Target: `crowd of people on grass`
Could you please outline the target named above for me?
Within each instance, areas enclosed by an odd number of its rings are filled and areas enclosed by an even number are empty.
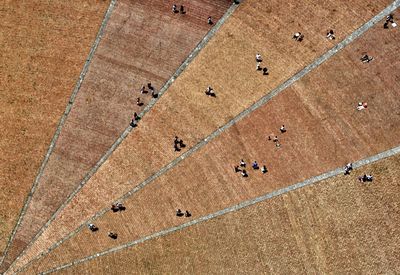
[[[249,177],[249,173],[247,168],[247,164],[245,160],[241,159],[238,164],[234,166],[234,172],[239,174],[245,178]],[[263,59],[262,54],[258,53],[255,56],[257,71],[262,71],[263,75],[269,75],[269,70],[266,66],[262,67]],[[141,95],[144,95],[150,92],[150,93],[153,98],[159,97],[150,81],[147,85],[148,86],[142,85],[139,91]],[[267,174],[269,171],[265,164],[261,165],[255,160],[251,164],[250,171],[259,171],[263,174]],[[181,151],[181,149],[186,147],[186,144],[176,135],[173,142],[173,147],[175,152]],[[397,25],[392,14],[389,14],[386,18],[384,25],[383,24],[384,29],[388,29],[390,27],[395,28]],[[178,6],[174,3],[172,6],[172,12],[175,14],[186,14],[186,8],[182,5]],[[126,209],[122,203],[118,202],[111,205],[111,211],[116,212],[125,211]],[[280,140],[278,136],[272,134],[267,137],[267,140],[274,142],[276,147],[280,149],[281,145]],[[369,174],[365,174],[358,177],[358,180],[363,183],[372,182],[374,178]],[[193,215],[186,209],[184,213],[181,209],[177,209],[175,213],[177,217],[190,217]],[[300,31],[293,34],[293,40],[301,43],[305,37]],[[367,54],[363,54],[360,59],[362,63],[369,63],[375,59]],[[353,163],[347,163],[344,168],[344,175],[350,175],[353,169]],[[210,97],[216,97],[216,93],[212,87],[208,86],[204,93]],[[140,117],[135,111],[130,126],[135,127],[140,119]],[[327,31],[326,38],[330,40],[335,40],[336,38],[334,31],[332,29]],[[359,102],[357,108],[360,111],[366,109],[369,105],[365,102]],[[90,231],[95,232],[100,229],[93,223],[89,223],[88,227]],[[118,234],[114,232],[108,232],[108,236],[112,239],[118,239]],[[287,130],[284,124],[279,128],[280,134],[286,134]],[[213,25],[214,23],[211,15],[207,19],[207,24]],[[137,97],[136,103],[139,107],[143,105],[141,98]]]

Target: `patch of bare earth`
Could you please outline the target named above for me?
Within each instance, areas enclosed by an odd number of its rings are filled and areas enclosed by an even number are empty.
[[[207,22],[208,13],[216,21],[223,15],[231,4],[229,0],[185,2],[187,11],[184,15],[171,13],[172,1],[156,0],[137,1],[119,0],[116,5],[107,24],[102,39],[90,65],[89,70],[75,100],[74,104],[44,171],[22,221],[5,261],[5,265],[9,265],[21,252],[53,214],[76,188],[90,170],[107,151],[129,125],[134,112],[140,113],[152,97],[148,88],[145,95],[139,92],[141,86],[150,82],[157,92],[173,74],[211,27]],[[142,107],[136,104],[137,97],[141,97]]]
[[[275,274],[398,274],[400,270],[400,259],[397,254],[400,249],[400,231],[398,225],[400,221],[400,203],[398,194],[400,190],[400,157],[396,156],[356,170],[349,176],[341,175],[285,194],[243,209],[138,245],[88,261],[55,273],[58,274],[124,274],[133,272],[139,274],[219,274],[224,273],[257,274],[262,273]],[[361,184],[355,176],[370,172],[375,177],[371,184]]]
[[[98,0],[94,1],[80,0],[62,1],[58,0],[52,1],[20,1],[6,0],[1,2],[0,13],[0,122],[1,126],[0,137],[0,254],[1,256],[26,198],[65,108],[96,35],[108,5],[109,1]]]
[[[398,84],[394,81],[396,72],[400,70],[400,63],[393,60],[391,53],[397,52],[398,44],[397,29],[385,30],[379,24],[352,44],[249,116],[238,123],[209,144],[124,202],[129,210],[118,214],[109,212],[95,221],[103,233],[93,234],[87,230],[83,230],[54,250],[47,256],[33,264],[41,271],[66,263],[142,237],[169,227],[175,226],[187,221],[174,217],[174,209],[179,208],[192,210],[194,219],[251,198],[267,193],[341,166],[347,162],[369,156],[398,145],[400,124],[396,110],[400,107],[395,99],[398,93]],[[241,158],[245,158],[248,164],[254,160],[267,165],[270,171],[265,175],[248,167],[249,178],[244,178],[233,172],[233,167]],[[162,126],[148,128],[142,131],[140,124],[138,130],[143,134],[125,151],[117,151],[116,154],[125,154],[127,160],[134,152],[134,145],[147,141],[146,133],[150,136]],[[110,167],[104,166],[109,173],[100,173],[108,183],[118,181],[127,174],[121,168],[119,174],[114,174]],[[375,57],[375,61],[369,64],[362,63],[359,58],[366,49]],[[276,148],[274,143],[265,138],[273,133],[279,136],[281,147]],[[358,101],[366,101],[370,104],[367,110],[356,111]],[[119,233],[118,240],[113,240],[107,237],[106,231],[115,231]],[[281,136],[278,130],[283,123],[289,131]],[[228,99],[235,89],[228,92],[221,92],[221,98]],[[73,222],[75,215],[67,219],[64,215],[64,221]],[[120,189],[130,183],[121,181]],[[242,78],[241,83],[250,85],[248,80]],[[68,225],[59,225],[59,231]],[[237,90],[247,93],[238,85]],[[378,89],[380,96],[375,96]],[[141,165],[141,169],[148,167]],[[160,135],[159,139],[166,138]]]

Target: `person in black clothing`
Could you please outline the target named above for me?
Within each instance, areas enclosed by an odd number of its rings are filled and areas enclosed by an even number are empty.
[[[263,165],[261,169],[261,172],[264,174],[268,172],[268,171],[265,165]]]
[[[174,151],[178,152],[181,151],[181,150],[176,143],[175,145],[174,143]]]
[[[334,31],[333,30],[329,30],[327,33],[326,37],[331,40],[334,40],[335,38]]]
[[[364,63],[368,63],[372,61],[373,59],[373,57],[371,57],[366,54],[365,54],[359,59]]]
[[[182,209],[177,209],[176,212],[176,216],[181,217],[185,214],[180,210]]]
[[[258,165],[257,161],[254,161],[252,165],[252,168],[256,170],[259,169],[259,165]]]
[[[91,223],[91,224],[88,225],[88,228],[93,232],[94,232],[98,231],[98,227]]]
[[[299,42],[300,42],[304,39],[304,35],[299,32],[298,32],[293,35],[293,39]]]

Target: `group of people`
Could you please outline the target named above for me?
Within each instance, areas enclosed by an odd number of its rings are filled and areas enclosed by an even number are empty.
[[[122,203],[118,202],[114,204],[112,204],[111,209],[114,212],[122,211],[126,209],[124,205]],[[185,216],[186,217],[191,217],[192,215],[187,209],[184,213],[181,209],[177,209],[176,212],[176,216],[181,217]],[[95,224],[91,223],[87,225],[90,231],[95,232],[99,230],[99,229]],[[116,239],[118,238],[118,234],[114,232],[110,231],[107,235],[112,239]]]
[[[360,111],[367,108],[368,106],[367,102],[359,102],[357,106],[357,110]]]
[[[304,35],[300,32],[296,32],[293,36],[292,39],[294,39],[296,41],[300,42],[304,39]]]
[[[300,32],[296,32],[295,34],[294,32],[292,39],[294,39],[296,41],[301,42],[304,38],[304,34],[303,34]],[[327,31],[326,38],[328,38],[330,40],[335,40],[335,38],[336,38],[333,30],[331,29]]]
[[[242,158],[239,165],[235,166],[234,169],[235,173],[241,173],[242,177],[248,177],[248,174],[246,170],[246,163]],[[256,71],[263,71],[263,75],[268,75],[269,72],[267,67],[260,67],[263,60],[261,54],[257,53],[256,56]],[[174,150],[179,151],[186,146],[181,139],[175,136],[174,143]],[[258,161],[254,161],[251,166],[253,170],[259,170],[264,174],[268,172],[266,165],[259,166]],[[392,27],[397,27],[392,14],[388,15],[384,24],[384,28],[388,28],[390,22]],[[176,4],[173,4],[171,12],[184,14],[186,13],[184,5],[180,5],[179,10]],[[114,212],[125,210],[125,207],[121,203],[112,204],[111,210]],[[359,177],[358,178],[360,182],[370,182],[374,179],[371,175],[365,174]],[[192,214],[188,211],[182,212],[181,209],[176,209],[176,216],[180,217],[184,216],[189,218]],[[300,42],[304,39],[304,35],[300,32],[296,32],[292,38],[296,41]],[[206,96],[215,97],[216,95],[212,87],[208,86],[205,92]],[[353,163],[348,163],[344,168],[344,174],[347,175],[353,170]],[[279,137],[275,135],[274,137],[268,136],[268,140],[272,140],[276,145],[276,147],[280,147]],[[361,57],[361,61],[364,63],[368,63],[374,59],[366,54]],[[157,96],[151,83],[147,83],[147,87],[153,97],[157,97]],[[333,30],[329,30],[326,35],[326,38],[333,40],[336,38]],[[368,107],[366,102],[359,102],[356,110],[362,110]],[[140,118],[135,111],[130,125],[135,125]],[[90,230],[94,232],[99,229],[92,223],[88,225]],[[145,85],[143,85],[140,90],[141,95],[148,92]],[[117,233],[109,232],[108,235],[110,238],[117,239]],[[280,128],[281,135],[287,131],[284,124]],[[207,20],[208,24],[212,25],[213,23],[211,16],[209,16]],[[137,105],[143,105],[139,96],[137,99]]]
[[[142,94],[146,94],[150,91],[151,91],[151,95],[153,98],[157,98],[158,96],[158,95],[155,91],[154,87],[152,85],[150,81],[148,84],[147,82],[147,90],[145,85],[142,85],[141,90],[140,88],[140,93]],[[137,100],[137,104],[138,106],[142,106],[143,104],[141,101],[140,97],[138,97]]]
[[[175,13],[186,14],[186,11],[184,6],[182,5],[179,6],[179,10],[178,7],[176,4],[173,4],[172,7],[172,12]],[[207,23],[210,25],[213,25],[214,23],[211,16],[210,15],[207,19]]]
[[[234,168],[235,173],[241,173],[242,177],[248,177],[248,174],[245,168],[246,168],[246,162],[242,159],[241,158],[239,165],[236,165]],[[260,168],[258,163],[256,162],[258,161],[254,161],[252,164],[252,169],[255,170],[259,170],[259,168],[263,174],[264,174],[268,172],[266,165],[264,165]]]
[[[367,63],[371,62],[374,58],[368,55],[369,54],[365,54],[363,55],[362,56],[360,59],[362,61],[360,62]]]
[[[143,84],[140,90],[140,93],[143,94],[145,94],[149,92],[147,91],[151,91],[151,94],[153,98],[156,98],[158,96],[155,91],[154,87],[152,85],[151,82],[147,83],[147,89],[149,90],[146,90],[146,86],[144,85]]]
[[[258,52],[256,55],[256,70],[261,70],[263,71],[263,75],[267,75],[269,74],[268,69],[267,67],[262,68],[261,66],[261,62],[263,61],[261,56]],[[305,35],[300,32],[296,32],[295,34],[294,32],[292,39],[299,42],[303,41]],[[326,36],[328,39],[333,40],[336,38],[333,30],[331,29],[327,32]]]
[[[326,37],[331,40],[334,40],[335,39],[335,35],[333,30],[332,29],[328,31]]]
[[[140,119],[140,117],[135,111],[134,114],[130,124],[131,127],[136,127],[137,125],[137,123]]]
[[[271,136],[270,134],[267,138],[268,141],[272,141],[274,142],[276,147],[279,148],[281,145],[279,141],[279,139],[277,135],[271,135],[274,136],[275,137],[271,137]],[[280,130],[281,134],[287,133],[285,132],[287,131],[285,125],[282,125],[280,128]]]
[[[365,182],[372,182],[373,180],[373,176],[369,174],[365,174],[362,176],[358,177],[358,179],[359,181],[364,183]]]
[[[147,94],[150,90],[152,98],[157,98],[158,96],[159,95],[155,92],[155,88],[152,85],[150,81],[148,84],[147,82],[147,89],[145,85],[143,85],[140,89],[140,94]],[[141,119],[140,118],[136,112],[135,112],[132,119],[130,124],[132,127],[136,127],[137,126],[137,122]],[[136,104],[139,106],[143,106],[144,104],[139,96],[138,98],[137,96]]]
[[[183,141],[183,140],[178,138],[178,136],[175,136],[174,143],[174,151],[178,152],[181,151],[182,148],[186,147],[186,146]]]
[[[123,204],[119,202],[118,202],[114,204],[112,204],[111,209],[114,212],[122,211],[126,210],[125,206],[123,206]]]
[[[210,97],[216,97],[216,95],[214,89],[210,86],[209,85],[205,91],[205,94]]]
[[[358,179],[359,181],[364,183],[365,182],[372,182],[373,180],[373,176],[369,174],[364,174],[363,176],[359,176]],[[344,168],[344,175],[349,175],[350,173],[353,169],[353,165],[352,163],[348,163]]]
[[[185,8],[182,4],[181,6],[180,4],[179,11],[177,6],[178,5],[174,4],[172,6],[172,12],[175,13],[179,13],[184,14],[186,13]]]
[[[177,209],[176,212],[176,216],[181,217],[185,216],[186,217],[190,217],[192,216],[190,212],[187,210],[184,212],[181,211],[181,209]]]
[[[386,30],[387,29],[389,28],[389,24],[390,22],[390,26],[394,27],[393,28],[397,26],[397,23],[394,22],[394,18],[392,14],[389,14],[386,18],[385,22],[383,26]]]
[[[353,165],[352,163],[348,163],[344,168],[344,175],[349,175],[350,173],[353,169]]]
[[[123,211],[126,209],[124,205],[122,203],[118,202],[116,203],[111,205],[111,210],[114,212]],[[99,230],[99,229],[95,224],[91,223],[87,225],[90,231],[95,232]],[[108,236],[113,239],[117,239],[118,235],[117,233],[113,232],[108,232]]]
[[[258,71],[262,71],[264,76],[269,74],[269,71],[267,67],[261,67],[261,64],[263,60],[261,54],[257,53],[256,56],[256,70]]]
[[[239,165],[234,166],[234,172],[237,173],[241,172],[242,177],[248,177],[248,174],[245,168],[246,168],[246,162],[242,159],[241,158]],[[263,165],[260,167],[257,161],[254,161],[251,166],[253,170],[259,170],[264,174],[268,172],[266,165]],[[275,135],[272,139],[270,134],[267,139],[271,141],[272,140],[276,145],[276,147],[280,147],[278,136]],[[286,133],[287,130],[284,124],[280,128],[280,130],[281,134]]]

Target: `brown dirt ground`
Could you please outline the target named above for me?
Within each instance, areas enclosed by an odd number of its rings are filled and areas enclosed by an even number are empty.
[[[4,0],[0,8],[0,46],[1,50],[0,61],[0,120],[1,126],[0,141],[0,256],[1,256],[26,197],[29,191],[66,105],[99,28],[100,23],[110,2],[105,0],[87,1],[74,0],[68,1],[18,1]]]
[[[177,224],[183,223],[181,219],[169,218],[176,208],[190,209],[195,212],[195,218],[239,202],[283,187],[335,168],[353,159],[358,159],[375,154],[399,144],[400,129],[398,93],[399,85],[395,83],[396,72],[400,70],[400,63],[396,61],[391,62],[392,54],[398,50],[397,30],[386,32],[379,25],[360,39],[250,116],[231,128],[219,138],[138,193],[126,202],[129,211],[116,215],[110,212],[96,222],[100,228],[121,232],[119,239],[113,242],[105,236],[92,235],[84,231],[52,252],[45,260],[45,269],[74,259],[79,258]],[[252,176],[245,180],[232,172],[232,166],[244,157],[247,161],[258,160],[260,164],[266,163],[270,170],[268,175]],[[281,137],[282,148],[276,149],[272,142],[266,141],[265,136],[277,130],[283,122],[291,130]],[[381,51],[370,51],[375,58],[375,63],[363,64],[358,60],[363,50],[375,48]],[[362,112],[355,111],[355,106],[359,100],[370,102],[370,107]],[[381,96],[375,95],[378,90]]]
[[[184,1],[187,8],[187,15],[173,14],[170,9],[173,1],[156,0],[138,1],[119,0],[113,12],[100,45],[93,59],[88,73],[75,101],[74,105],[33,197],[6,261],[8,265],[22,250],[38,231],[78,185],[87,173],[107,151],[128,125],[134,112],[139,112],[146,104],[141,107],[136,105],[136,98],[140,96],[145,104],[151,98],[150,94],[141,96],[139,90],[142,84],[152,83],[157,90],[168,80],[193,49],[210,29],[206,18],[211,14],[216,21],[223,15],[231,4],[231,0],[221,0],[215,1],[203,0],[194,2]]]
[[[140,126],[99,170],[69,205],[65,208],[60,217],[43,236],[21,260],[21,264],[44,249],[92,215],[95,210],[105,207],[114,199],[133,187],[176,157],[171,147],[172,137],[178,133],[190,146],[248,106],[266,92],[283,81],[331,47],[332,43],[326,40],[324,30],[333,27],[338,32],[338,41],[385,6],[391,1],[372,1],[367,4],[360,0],[350,4],[346,1],[336,1],[330,4],[313,2],[300,4],[294,0],[283,6],[282,1],[246,1],[222,28],[197,58],[180,77],[152,111],[142,121]],[[273,73],[267,78],[254,73],[254,54],[257,50],[266,56],[266,62]],[[210,78],[219,96],[214,100],[205,99],[202,90],[211,82]],[[307,39],[300,44],[291,40],[291,35],[297,30],[306,30]],[[356,11],[363,15],[356,17],[352,16]],[[115,188],[109,188],[111,182]]]
[[[400,231],[398,225],[400,221],[399,181],[400,173],[400,157],[396,156],[353,171],[354,176],[339,176],[283,195],[168,235],[121,251],[103,256],[57,273],[56,274],[227,274],[390,274],[400,274],[400,259],[398,255],[400,248]],[[355,179],[355,174],[373,173],[375,180],[372,184],[363,185]]]

